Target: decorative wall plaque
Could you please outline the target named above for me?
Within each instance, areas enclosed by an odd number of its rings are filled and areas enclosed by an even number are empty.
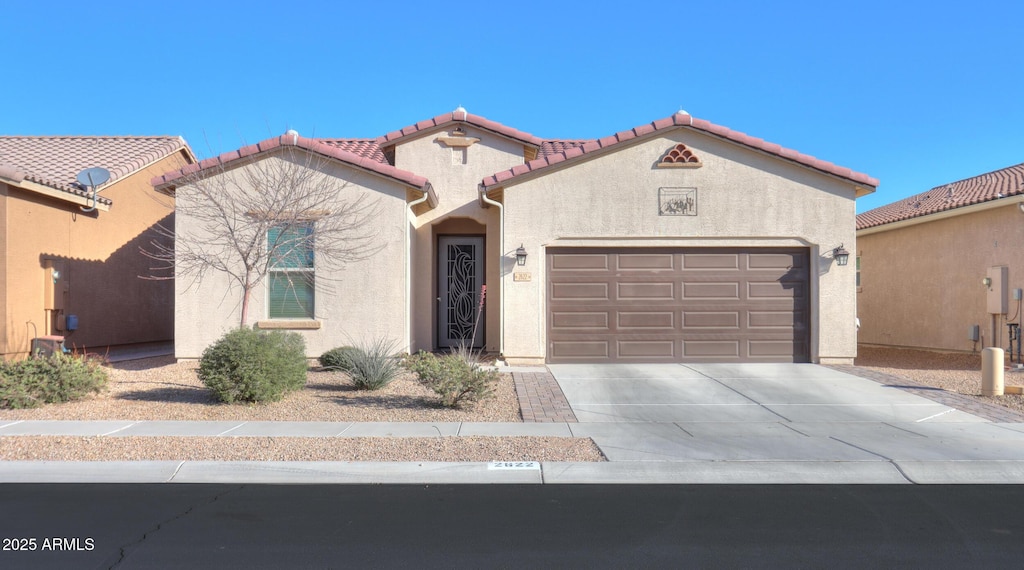
[[[659,188],[659,215],[668,216],[697,216],[697,188],[664,188]]]

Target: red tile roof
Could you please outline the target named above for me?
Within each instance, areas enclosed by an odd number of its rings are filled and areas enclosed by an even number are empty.
[[[1024,194],[1024,163],[933,188],[925,192],[862,213],[857,216],[857,230],[864,229],[919,217],[1007,197]]]
[[[319,138],[320,142],[357,155],[383,164],[388,162],[381,148],[377,143],[375,139],[335,139]]]
[[[376,142],[382,147],[391,145],[402,139],[420,134],[422,132],[460,122],[466,123],[533,146],[540,147],[543,141],[537,137],[476,115],[470,114],[460,107],[449,113],[445,113],[424,121],[406,127],[377,138]]]
[[[557,164],[658,132],[679,127],[690,128],[701,131],[769,153],[794,162],[867,186],[874,187],[878,185],[878,180],[869,176],[780,146],[691,116],[682,111],[671,116],[593,141],[587,141],[580,144],[549,155],[542,155],[532,161],[495,174],[482,180],[482,185],[486,188],[506,185],[512,179],[525,174],[538,172]]]
[[[171,136],[0,136],[0,175],[16,183],[26,180],[78,196],[86,196],[88,192],[77,184],[76,177],[81,170],[92,167],[102,167],[110,171],[111,177],[106,186],[139,170],[158,160],[183,149],[192,154],[185,141],[181,137]],[[99,195],[98,202],[109,205],[111,201]]]
[[[580,140],[553,140],[543,141],[538,156],[545,157],[561,153],[571,149],[593,141],[588,139]]]
[[[372,146],[359,143],[357,138],[352,145],[353,140],[333,139],[334,143],[289,134],[285,134],[214,157],[152,179],[153,187],[164,188],[172,186],[183,178],[204,170],[224,166],[259,153],[264,153],[283,146],[295,146],[366,170],[416,188],[425,193],[432,194],[430,183],[426,178],[377,160]],[[355,149],[363,154],[358,154],[344,148]]]

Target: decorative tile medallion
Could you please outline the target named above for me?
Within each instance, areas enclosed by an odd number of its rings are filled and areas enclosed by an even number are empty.
[[[697,216],[697,188],[664,188],[659,188],[659,215],[668,216]]]

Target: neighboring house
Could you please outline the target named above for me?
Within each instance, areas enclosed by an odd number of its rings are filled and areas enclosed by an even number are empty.
[[[151,263],[138,250],[153,238],[156,224],[173,224],[173,200],[154,191],[149,182],[154,175],[195,162],[191,151],[181,137],[23,136],[0,136],[0,249],[4,258],[0,265],[0,350],[5,358],[21,358],[29,353],[33,338],[63,335],[66,347],[102,352],[109,346],[172,340],[173,336],[173,284],[169,281],[152,281],[139,278],[149,276]],[[75,180],[82,169],[101,167],[110,172],[110,181],[99,185],[95,196]]]
[[[1008,346],[1007,322],[1021,323],[1021,302],[1014,299],[1014,291],[1024,285],[1024,163],[941,186],[857,215],[858,314],[861,321],[859,341],[864,344],[956,351],[975,351],[988,346]]]
[[[487,284],[485,310],[473,344],[512,363],[764,361],[851,362],[856,352],[854,268],[834,264],[833,251],[855,245],[855,198],[873,191],[878,182],[870,177],[680,113],[597,140],[545,140],[458,109],[374,139],[308,139],[287,134],[155,179],[155,187],[169,193],[201,176],[228,176],[233,168],[249,168],[254,160],[273,160],[287,146],[327,159],[326,174],[349,183],[339,201],[366,193],[381,201],[379,254],[331,275],[316,274],[316,288],[305,314],[277,319],[267,291],[254,295],[250,312],[257,327],[301,329],[310,355],[370,338],[388,337],[410,352],[450,347],[471,336],[481,285]],[[191,359],[240,321],[237,295],[226,295],[227,282],[212,274],[188,290],[179,282],[176,312],[176,356]],[[196,224],[178,212],[178,231],[190,232]]]

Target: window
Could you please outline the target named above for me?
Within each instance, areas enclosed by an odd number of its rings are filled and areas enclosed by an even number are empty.
[[[855,259],[856,267],[856,286],[859,290],[861,287],[861,257],[857,256]]]
[[[313,227],[312,223],[301,223],[278,226],[268,230],[268,249],[271,269],[269,274],[268,317],[272,319],[314,319],[314,293],[315,289],[314,268]]]

